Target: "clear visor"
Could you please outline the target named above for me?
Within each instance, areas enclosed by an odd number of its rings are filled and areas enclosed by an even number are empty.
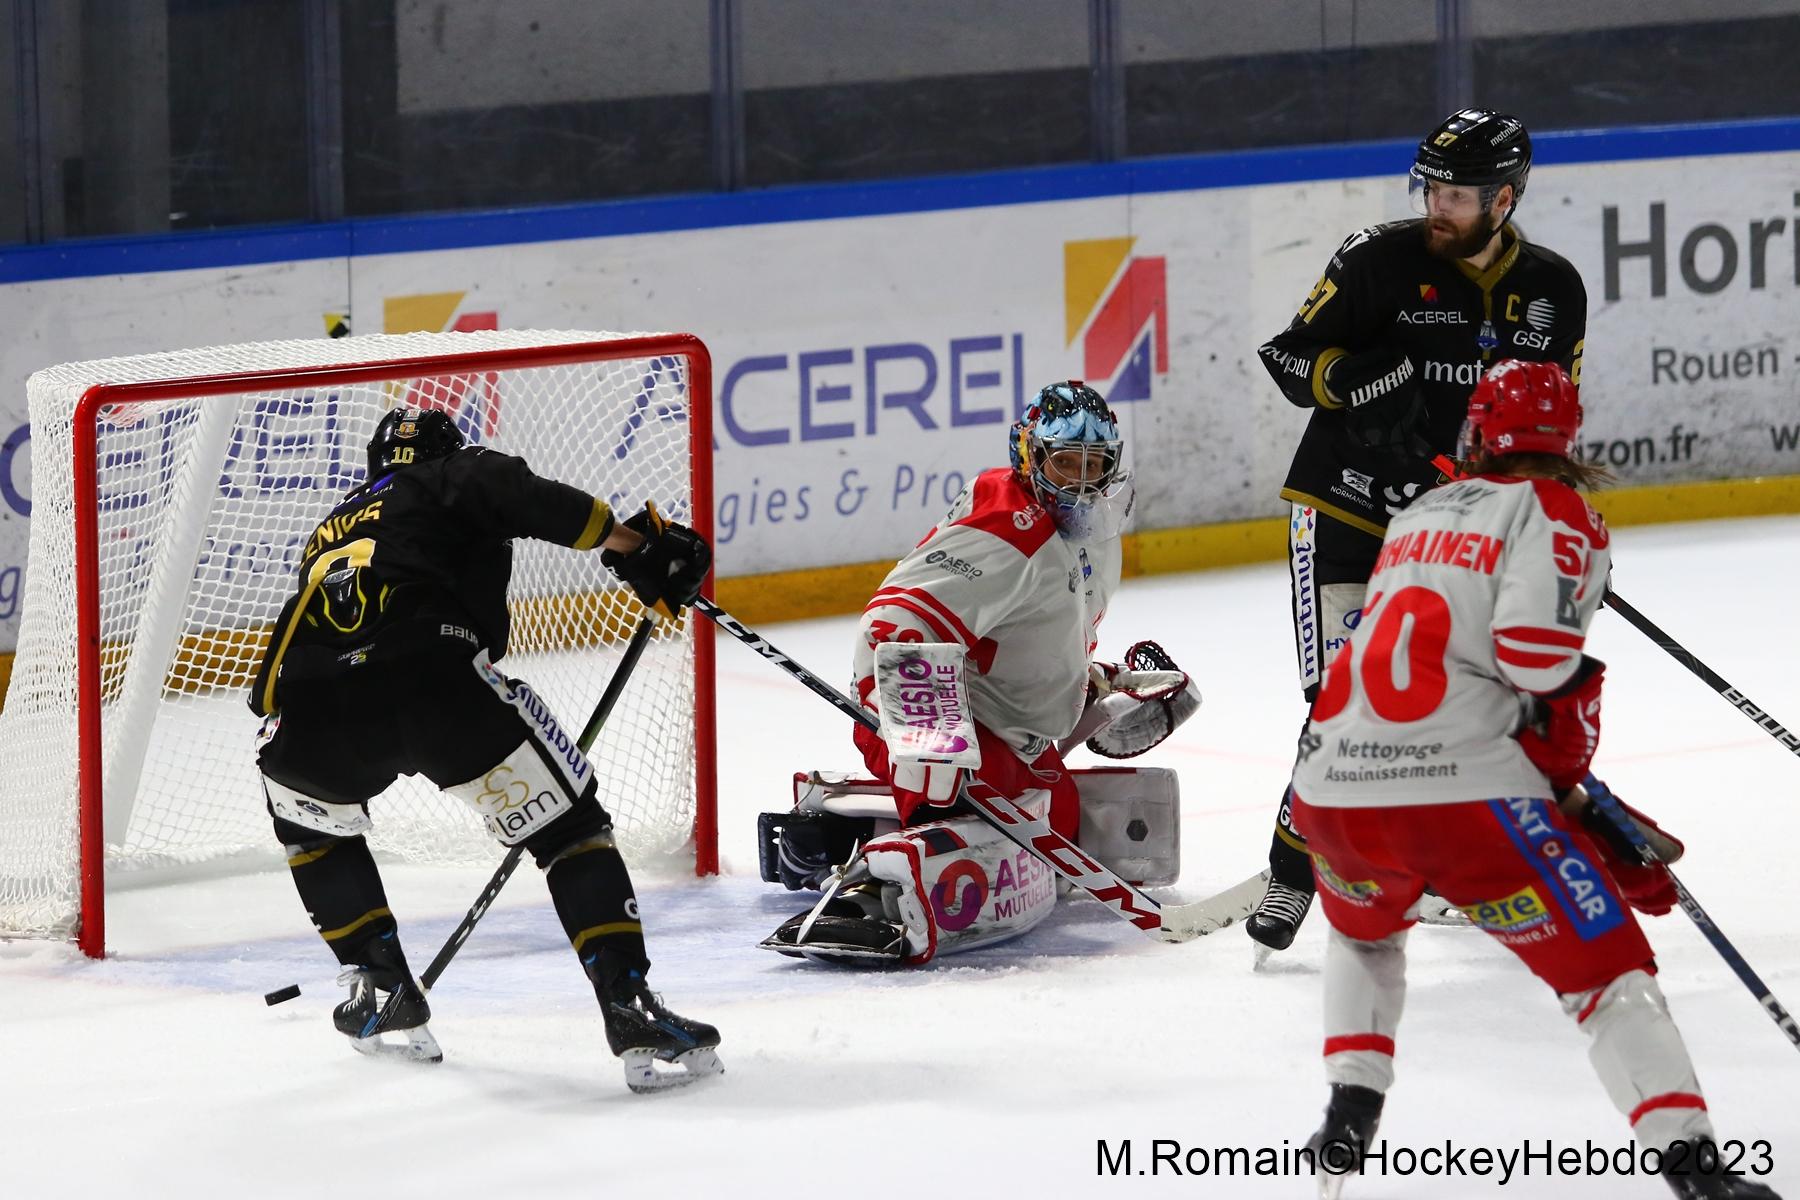
[[[1473,459],[1480,442],[1480,426],[1474,421],[1465,417],[1457,439],[1456,457],[1459,461],[1467,463]]]
[[[1437,216],[1459,221],[1465,221],[1483,212],[1497,189],[1493,186],[1470,186],[1450,184],[1426,178],[1415,165],[1409,176],[1409,200],[1412,210],[1419,215],[1429,217]]]

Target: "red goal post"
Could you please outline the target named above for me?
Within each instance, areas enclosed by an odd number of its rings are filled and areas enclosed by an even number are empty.
[[[105,870],[177,868],[217,859],[279,862],[254,769],[254,723],[241,697],[293,575],[305,536],[360,476],[365,443],[382,411],[401,403],[448,410],[472,442],[522,454],[536,470],[606,497],[623,517],[649,501],[711,539],[711,357],[694,335],[484,331],[255,344],[78,364],[33,375],[34,511],[18,656],[0,731],[0,934],[71,936],[91,956],[105,953]],[[660,630],[593,753],[605,803],[633,860],[679,856],[701,875],[717,871],[713,645],[711,623],[690,618]],[[529,680],[568,724],[579,728],[605,684],[641,609],[592,554],[521,541],[509,597],[515,636],[501,668]],[[500,854],[472,815],[423,781],[403,779],[371,804],[374,848],[414,860],[476,864]],[[49,464],[71,464],[65,492]]]

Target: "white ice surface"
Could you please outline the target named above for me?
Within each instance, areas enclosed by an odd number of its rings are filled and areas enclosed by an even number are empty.
[[[754,813],[785,804],[792,769],[855,765],[843,719],[726,637],[719,639],[723,878],[639,880],[657,985],[676,1009],[721,1026],[726,1076],[674,1095],[633,1097],[605,1048],[597,1010],[534,871],[522,869],[433,994],[441,1067],[362,1060],[329,1026],[335,963],[311,930],[284,872],[120,891],[111,900],[108,960],[91,963],[60,944],[0,943],[0,1197],[575,1196],[1311,1196],[1306,1179],[1096,1178],[1096,1139],[1135,1139],[1134,1167],[1146,1168],[1155,1137],[1198,1148],[1295,1146],[1313,1129],[1325,1094],[1318,1056],[1322,919],[1314,914],[1294,949],[1257,974],[1241,929],[1177,947],[1154,944],[1092,905],[1066,898],[1048,923],[1021,942],[912,973],[864,974],[793,963],[752,946],[803,901],[756,880]],[[1601,775],[1689,842],[1681,875],[1779,997],[1800,1005],[1799,883],[1791,866],[1800,837],[1800,762],[1613,613],[1600,614],[1591,647],[1610,663]],[[1588,1068],[1584,1041],[1543,986],[1480,934],[1424,927],[1411,940],[1410,996],[1383,1133],[1394,1147],[1623,1144],[1626,1130]],[[1103,631],[1102,655],[1154,636],[1195,672],[1207,699],[1198,717],[1146,760],[1179,768],[1184,792],[1184,899],[1236,881],[1261,865],[1302,709],[1294,683],[1283,566],[1128,581]],[[1780,518],[1621,531],[1614,580],[1619,592],[1781,720],[1800,722],[1792,610],[1800,574],[1800,519]],[[1667,991],[1724,1138],[1770,1140],[1777,1185],[1800,1191],[1800,1057],[1684,916],[1650,921]],[[389,867],[387,883],[415,969],[422,968],[481,886],[485,871]],[[1658,1180],[1545,1178],[1540,1164],[1529,1179],[1386,1177],[1352,1183],[1348,1197],[1666,1196]],[[775,644],[834,681],[847,669],[850,620],[769,626]],[[261,994],[296,980],[301,998],[269,1009]]]

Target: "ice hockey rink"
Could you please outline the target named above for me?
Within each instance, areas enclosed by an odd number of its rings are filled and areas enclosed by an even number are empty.
[[[1319,1016],[1324,919],[1315,911],[1294,948],[1253,973],[1251,943],[1236,927],[1179,947],[1155,943],[1087,901],[1065,897],[1049,921],[1020,942],[909,972],[861,973],[789,961],[754,944],[807,900],[757,880],[754,814],[786,805],[792,770],[855,766],[842,716],[725,637],[719,645],[721,878],[639,877],[654,983],[676,1010],[719,1025],[726,1075],[671,1094],[632,1096],[606,1049],[597,1010],[534,870],[521,870],[431,995],[445,1062],[435,1067],[361,1059],[330,1026],[336,964],[310,927],[284,871],[115,891],[109,913],[111,958],[96,963],[59,944],[0,942],[0,1194],[7,1197],[570,1196],[1312,1196],[1308,1178],[1175,1174],[1171,1165],[1219,1168],[1221,1150],[1295,1149],[1315,1126],[1323,1103]],[[1678,873],[1782,1001],[1800,1005],[1799,882],[1792,867],[1800,837],[1800,761],[1619,617],[1601,612],[1589,648],[1610,664],[1598,774],[1688,842]],[[1420,927],[1410,940],[1410,993],[1382,1135],[1391,1149],[1508,1153],[1625,1146],[1628,1132],[1587,1065],[1584,1039],[1541,984],[1479,932]],[[1192,900],[1259,868],[1302,711],[1294,683],[1284,565],[1127,581],[1102,631],[1100,658],[1153,636],[1197,677],[1207,702],[1191,723],[1141,761],[1178,768],[1184,797],[1184,878],[1168,895]],[[1800,577],[1800,517],[1622,529],[1615,539],[1615,589],[1756,702],[1800,729],[1792,608]],[[1647,921],[1670,1004],[1692,1050],[1721,1138],[1766,1141],[1776,1190],[1800,1191],[1800,1055],[1680,912]],[[1650,1197],[1668,1194],[1658,1179],[1549,1175],[1542,1156],[1501,1178],[1389,1173],[1351,1183],[1347,1197]],[[387,884],[415,970],[423,967],[481,888],[486,870],[389,866]],[[853,620],[839,618],[763,628],[781,649],[833,681],[846,674]],[[1130,1139],[1132,1175],[1100,1177],[1098,1145]],[[291,981],[304,995],[271,1009],[262,994]],[[1154,1138],[1180,1145],[1181,1158],[1152,1163]]]

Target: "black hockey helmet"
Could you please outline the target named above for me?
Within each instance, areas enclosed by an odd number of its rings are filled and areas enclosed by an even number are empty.
[[[402,407],[390,410],[379,421],[368,445],[368,478],[372,480],[389,470],[444,457],[465,445],[465,438],[448,414],[442,411]]]
[[[1470,108],[1458,111],[1444,120],[1420,143],[1411,173],[1414,196],[1422,197],[1423,189],[1432,183],[1480,188],[1484,212],[1501,186],[1512,184],[1515,205],[1525,189],[1532,161],[1532,149],[1528,133],[1519,118],[1485,109]]]

